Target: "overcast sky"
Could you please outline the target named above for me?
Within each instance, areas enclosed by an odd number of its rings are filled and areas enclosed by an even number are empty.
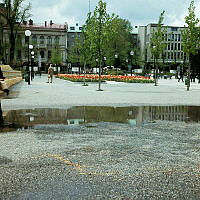
[[[128,19],[131,22],[132,26],[139,25],[146,25],[149,23],[156,23],[161,12],[165,9],[165,14],[164,25],[184,26],[184,18],[188,11],[190,0],[105,0],[107,3],[107,8],[109,13],[114,13],[118,15],[122,18]],[[81,26],[85,21],[86,17],[89,10],[89,0],[31,0],[32,8],[31,12],[33,16],[32,15],[32,19],[37,23],[43,23],[46,19],[46,21],[53,20],[54,23],[63,24],[66,22],[70,25],[73,25],[78,22]],[[196,11],[197,17],[200,17],[200,0],[195,0]],[[92,12],[97,4],[99,0],[90,0],[90,8]]]

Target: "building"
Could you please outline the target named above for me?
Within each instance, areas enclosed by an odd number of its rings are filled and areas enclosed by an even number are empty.
[[[74,46],[75,44],[75,39],[78,38],[76,37],[81,38],[82,30],[82,26],[79,26],[78,22],[75,26],[69,26],[67,34],[67,48],[68,50]]]
[[[33,49],[34,55],[34,62],[36,66],[40,62],[43,67],[52,62],[51,61],[52,52],[56,47],[61,53],[62,61],[61,65],[66,65],[67,53],[67,23],[66,23],[62,25],[54,24],[51,20],[49,23],[46,21],[42,24],[36,24],[32,22],[34,21],[30,19],[28,22],[24,21],[19,30],[17,35],[16,44],[16,49],[15,56],[16,64],[21,65],[27,65],[28,60],[28,43],[30,44],[29,45],[33,45]],[[3,33],[4,34],[3,41],[4,45],[9,43],[9,28],[6,26],[4,26]],[[26,29],[31,31],[31,36],[29,37],[25,37],[25,33]],[[9,49],[6,50],[6,55],[9,55]],[[6,56],[6,62],[8,62],[8,56]]]
[[[34,24],[32,20],[29,20],[29,22],[24,22],[22,26],[24,32],[26,30],[31,30],[31,35],[29,39],[29,43],[33,45],[35,53],[35,57],[37,60],[40,56],[41,58],[41,62],[47,64],[51,62],[51,60],[52,52],[55,47],[59,49],[61,53],[62,57],[62,65],[66,65],[67,51],[67,22],[63,25],[54,24],[51,20],[49,23],[45,20],[44,24],[38,25],[39,24]],[[20,50],[18,50],[17,56],[18,55],[17,59],[22,59],[23,62],[28,60],[25,52],[20,52]],[[26,46],[27,44],[27,39],[24,35],[24,37],[22,40],[22,46]]]
[[[182,47],[182,42],[181,31],[185,27],[166,26],[162,27],[166,29],[165,42],[167,44],[166,48],[163,53],[158,60],[158,62],[169,63],[175,63],[179,64],[183,62],[185,58],[184,53]],[[157,29],[157,24],[149,24],[146,26],[139,26],[138,33],[138,44],[139,46],[142,59],[145,63],[153,63],[154,59],[151,53],[150,46],[150,41],[153,31]]]

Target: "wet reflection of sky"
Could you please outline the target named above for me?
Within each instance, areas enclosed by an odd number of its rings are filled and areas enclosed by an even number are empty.
[[[19,129],[32,129],[37,125],[44,124],[48,125],[53,124],[62,124],[71,126],[76,125],[98,122],[103,122],[124,123],[129,124],[133,126],[151,122],[158,120],[176,121],[195,122],[200,122],[200,107],[190,106],[154,106],[114,107],[107,107],[99,106],[101,107],[89,106],[79,106],[66,109],[53,109],[53,108],[18,110],[4,111],[3,113],[5,120],[3,120],[11,125],[2,126],[0,132],[6,132],[15,130]]]

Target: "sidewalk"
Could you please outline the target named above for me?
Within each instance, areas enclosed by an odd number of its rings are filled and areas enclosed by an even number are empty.
[[[30,108],[63,108],[82,105],[107,106],[125,106],[148,105],[196,105],[200,106],[200,84],[196,83],[191,83],[190,91],[186,91],[185,83],[179,82],[175,79],[167,80],[162,79],[158,81],[158,87],[151,84],[124,83],[116,82],[108,82],[101,85],[102,92],[96,91],[98,88],[98,83],[92,83],[87,87],[83,87],[81,83],[75,83],[54,78],[53,83],[47,83],[47,75],[35,76],[35,79],[29,85],[23,81],[20,83],[12,87],[9,97],[1,100],[3,110]]]

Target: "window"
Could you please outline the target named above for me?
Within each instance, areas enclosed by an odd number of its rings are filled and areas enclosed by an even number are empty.
[[[47,44],[50,45],[52,45],[52,37],[50,36],[48,36],[47,40]]]
[[[177,43],[175,43],[174,46],[174,50],[177,50]]]
[[[170,59],[170,52],[168,52],[168,59]]]
[[[44,44],[44,36],[40,36],[40,44]]]
[[[70,27],[70,30],[75,30],[75,27]]]
[[[176,60],[177,54],[178,53],[174,52],[174,60]]]
[[[178,43],[178,49],[180,52],[180,43]]]
[[[182,35],[178,34],[178,41],[181,41],[181,36]]]
[[[171,44],[171,50],[175,49],[174,48],[174,44],[172,42]]]
[[[84,28],[80,27],[79,26],[79,30],[82,30]]]
[[[34,35],[33,34],[32,39],[33,44],[37,44],[37,37],[38,36]]]
[[[171,35],[171,40],[174,41],[174,34]]]
[[[177,59],[180,59],[180,52],[177,52]]]
[[[48,51],[48,57],[50,60],[51,56],[51,51]]]
[[[177,31],[178,29],[178,27],[171,27],[171,31]]]
[[[165,34],[165,41],[167,41],[167,34]]]
[[[55,40],[55,44],[59,45],[59,40],[60,40],[58,35],[57,37],[56,35]]]
[[[171,52],[171,60],[173,60],[173,52]]]
[[[74,38],[76,36],[73,34],[72,33],[71,38]]]
[[[175,41],[177,41],[177,34],[175,34]]]
[[[168,45],[168,50],[170,50],[170,42]]]
[[[40,51],[41,58],[45,58],[44,55],[44,51]]]

